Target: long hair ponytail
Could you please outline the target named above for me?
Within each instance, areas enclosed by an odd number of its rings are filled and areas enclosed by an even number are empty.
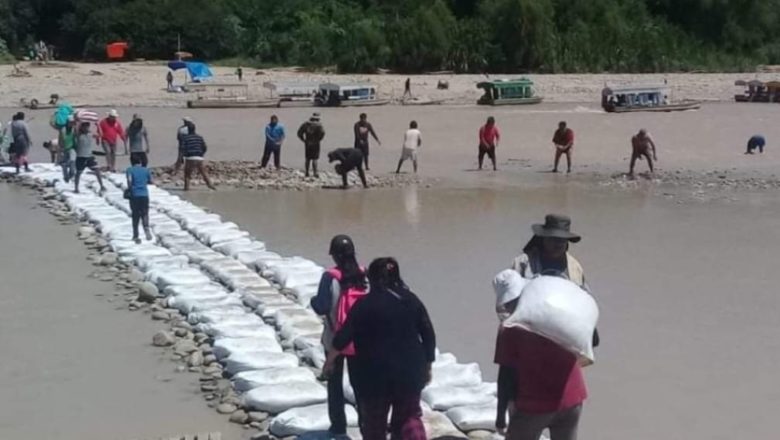
[[[355,288],[365,289],[367,287],[366,280],[366,275],[358,263],[354,253],[349,253],[347,254],[333,255],[337,268],[341,271],[342,277],[340,284],[342,289]]]

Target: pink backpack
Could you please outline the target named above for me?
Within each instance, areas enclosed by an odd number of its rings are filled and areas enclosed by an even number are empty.
[[[347,319],[349,312],[356,302],[367,294],[366,288],[352,286],[345,291],[341,291],[337,304],[335,329],[336,333],[343,326]],[[341,282],[343,274],[338,268],[332,268],[327,271],[335,280]],[[354,356],[355,352],[354,344],[350,343],[342,352],[343,355]]]

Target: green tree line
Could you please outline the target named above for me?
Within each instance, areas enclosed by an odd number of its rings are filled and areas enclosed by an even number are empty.
[[[118,40],[129,41],[134,57],[169,58],[176,49],[179,37],[184,49],[205,60],[239,57],[260,65],[336,66],[344,72],[369,72],[381,67],[403,72],[450,70],[461,72],[637,72],[752,69],[756,64],[780,63],[780,0],[0,0],[0,48],[22,57],[33,42],[42,40],[55,46],[61,59],[103,59],[105,43]]]

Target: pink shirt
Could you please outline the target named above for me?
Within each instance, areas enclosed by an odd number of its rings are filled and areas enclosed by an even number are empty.
[[[479,129],[479,135],[480,145],[489,146],[495,146],[497,142],[500,138],[500,133],[498,127],[494,124],[490,126],[486,124]]]
[[[100,139],[107,142],[111,144],[116,144],[118,139],[126,140],[125,132],[119,120],[115,120],[113,124],[112,124],[107,117],[99,122],[99,127]]]

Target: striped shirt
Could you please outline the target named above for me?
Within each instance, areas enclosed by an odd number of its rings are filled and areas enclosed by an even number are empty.
[[[181,137],[181,144],[183,155],[186,157],[201,157],[205,155],[206,149],[206,144],[204,140],[200,135],[194,133],[192,134],[188,134]]]

